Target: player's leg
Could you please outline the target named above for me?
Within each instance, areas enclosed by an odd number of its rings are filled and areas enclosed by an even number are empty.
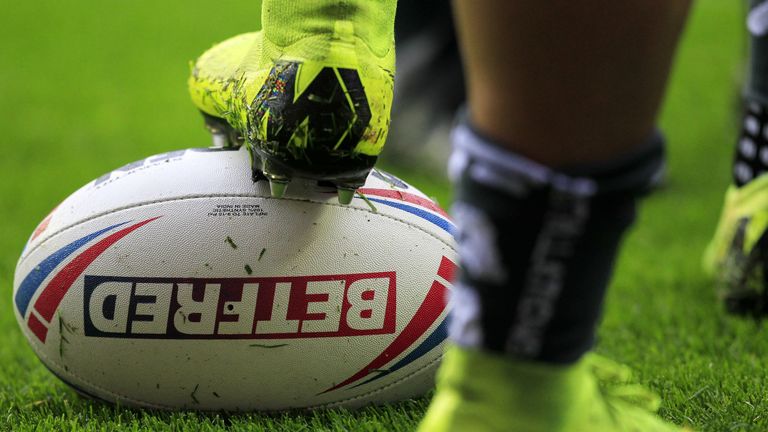
[[[205,115],[207,123],[219,144],[247,142],[254,157],[255,175],[269,180],[274,196],[282,196],[287,185],[294,176],[330,181],[338,187],[340,201],[349,203],[356,188],[362,185],[382,149],[388,132],[394,72],[394,29],[395,0],[303,0],[299,1],[264,0],[262,6],[262,31],[233,38],[209,50],[196,63],[190,81],[192,99]]]
[[[592,348],[607,283],[623,233],[633,223],[636,201],[656,179],[664,162],[662,142],[654,127],[675,47],[688,10],[689,0],[601,0],[534,2],[500,0],[454,0],[468,83],[468,111],[454,132],[450,172],[456,186],[455,213],[462,270],[454,292],[451,337],[455,345],[447,354],[439,375],[438,390],[422,426],[423,431],[471,430],[580,431],[626,430],[649,431],[676,430],[652,414],[654,406],[637,406],[602,386],[598,377],[627,377],[624,369],[587,353]],[[646,394],[633,394],[644,400],[653,400]]]
[[[768,0],[751,0],[746,23],[750,36],[750,56],[749,73],[744,94],[745,106],[741,131],[737,140],[733,169],[733,183],[727,193],[722,215],[716,234],[705,255],[705,269],[717,278],[719,294],[724,298],[728,311],[737,313],[762,315],[768,313],[768,293],[766,289],[768,273],[768,191],[768,148]]]
[[[401,1],[398,5],[395,26],[397,53],[397,68],[391,126],[386,151],[382,155],[387,164],[418,170],[423,174],[438,178],[445,177],[445,170],[450,150],[445,144],[449,139],[456,111],[465,101],[464,79],[454,27],[450,1],[444,0],[420,0],[416,1]]]

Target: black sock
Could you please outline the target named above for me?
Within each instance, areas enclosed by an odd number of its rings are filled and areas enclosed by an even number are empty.
[[[459,345],[506,353],[522,359],[555,363],[570,363],[579,359],[594,343],[595,328],[600,316],[605,290],[611,276],[614,259],[623,234],[634,220],[636,200],[655,182],[663,166],[664,156],[662,139],[658,134],[642,149],[614,163],[563,172],[557,172],[513,154],[481,137],[464,123],[454,130],[454,147],[450,167],[457,194],[454,211],[462,270],[454,292],[451,337]]]
[[[749,102],[744,113],[741,132],[737,143],[733,168],[733,181],[736,186],[740,187],[768,171],[768,111],[765,106],[757,102]]]
[[[733,167],[733,182],[738,187],[743,186],[768,171],[768,100],[768,0],[750,0],[750,10],[747,17],[747,26],[750,36],[750,51],[747,82],[745,88],[745,108],[741,130],[737,143]]]

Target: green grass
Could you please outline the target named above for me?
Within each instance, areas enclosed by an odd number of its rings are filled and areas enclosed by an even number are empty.
[[[34,226],[54,206],[82,184],[126,162],[171,149],[208,145],[208,139],[198,116],[187,101],[185,86],[189,60],[215,41],[256,27],[259,18],[255,2],[225,0],[220,2],[135,0],[131,1],[14,2],[4,6],[0,21],[0,116],[3,143],[0,161],[0,346],[0,429],[27,430],[299,430],[412,430],[427,404],[425,399],[355,412],[329,411],[306,415],[221,417],[188,413],[173,414],[122,409],[81,400],[50,374],[35,357],[17,327],[10,302],[15,261]],[[700,272],[700,254],[714,227],[729,174],[730,159],[738,120],[738,97],[745,54],[741,4],[719,0],[700,0],[686,35],[661,121],[670,141],[670,176],[667,186],[646,201],[637,227],[628,238],[609,297],[598,350],[635,368],[640,380],[664,395],[663,417],[707,431],[768,430],[768,333],[761,324],[727,317],[717,303],[710,283]],[[445,184],[415,172],[397,172],[444,202],[450,197]]]

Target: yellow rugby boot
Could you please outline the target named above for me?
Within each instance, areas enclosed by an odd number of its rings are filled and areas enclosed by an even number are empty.
[[[349,204],[357,187],[362,186],[384,145],[388,131],[393,92],[394,66],[394,30],[395,0],[303,0],[299,1],[264,0],[262,7],[262,31],[234,37],[211,48],[195,62],[189,82],[193,102],[202,111],[217,146],[248,144],[253,158],[255,179],[269,179],[273,196],[281,197],[292,177],[303,177],[332,183],[338,188],[340,202]]]
[[[768,175],[764,174],[740,187],[732,185],[727,192],[720,220],[715,234],[704,255],[704,270],[716,280],[719,295],[724,302],[729,312],[734,313],[760,316],[768,313],[768,247]]]
[[[419,432],[609,432],[679,432],[685,430],[664,421],[655,414],[660,402],[657,396],[639,385],[630,383],[631,375],[629,369],[597,355],[589,354],[574,365],[561,366],[515,361],[503,356],[454,347],[447,351],[439,371],[437,391],[419,428]]]

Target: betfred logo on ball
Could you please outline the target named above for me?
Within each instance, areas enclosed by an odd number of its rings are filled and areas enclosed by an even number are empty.
[[[354,336],[395,333],[396,293],[396,276],[394,272],[350,275],[267,278],[191,279],[110,277],[85,275],[84,303],[85,335],[91,337],[117,337],[191,339],[255,339]]]

